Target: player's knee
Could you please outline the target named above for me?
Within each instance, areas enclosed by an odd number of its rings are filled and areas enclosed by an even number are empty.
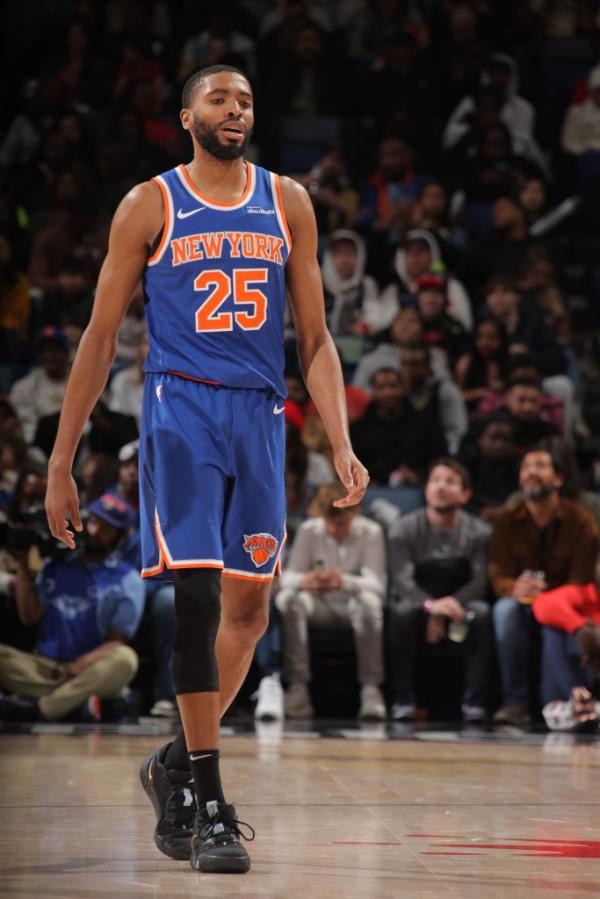
[[[224,624],[230,634],[234,635],[236,639],[243,643],[256,643],[267,630],[269,621],[269,603],[261,597],[253,601],[251,600],[242,607],[238,607],[234,610],[223,610]]]
[[[220,573],[218,569],[183,569],[175,573],[175,602],[176,624],[172,660],[173,681],[176,693],[197,692],[216,692],[219,688],[215,644],[220,618]]]

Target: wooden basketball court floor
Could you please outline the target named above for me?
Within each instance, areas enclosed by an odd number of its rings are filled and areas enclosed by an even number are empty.
[[[0,735],[0,896],[42,899],[102,897],[243,897],[247,899],[283,899],[435,897],[510,899],[532,896],[587,897],[600,895],[600,741],[550,734],[517,739],[429,731],[394,740],[383,726],[364,730],[297,733],[268,729],[259,735],[226,733],[221,744],[227,797],[237,805],[239,817],[255,826],[258,838],[249,845],[253,867],[247,875],[199,875],[185,862],[174,862],[159,853],[152,841],[154,815],[138,781],[138,762],[164,740],[120,727],[117,733],[94,728],[71,733],[51,728]]]

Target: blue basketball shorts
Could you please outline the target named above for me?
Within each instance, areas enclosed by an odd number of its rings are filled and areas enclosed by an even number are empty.
[[[282,398],[272,391],[214,386],[170,374],[147,373],[145,377],[140,449],[140,500],[142,577],[172,580],[173,569],[201,567],[220,568],[224,577],[269,582],[275,575],[285,538],[285,425]]]

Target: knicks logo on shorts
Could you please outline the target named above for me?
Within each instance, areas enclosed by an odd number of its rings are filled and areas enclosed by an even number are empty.
[[[253,562],[257,568],[261,567],[274,557],[277,551],[278,546],[278,542],[271,534],[265,533],[257,533],[259,534],[244,535],[243,549],[250,555]]]

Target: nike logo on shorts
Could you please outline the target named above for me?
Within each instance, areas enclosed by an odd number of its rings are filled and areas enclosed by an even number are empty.
[[[279,407],[276,405],[273,410],[273,414],[277,415],[281,414],[286,411],[285,410],[285,406]]]
[[[177,212],[177,219],[185,219],[194,214],[200,211],[202,211],[207,207],[198,207],[194,209],[184,212],[181,208]]]

